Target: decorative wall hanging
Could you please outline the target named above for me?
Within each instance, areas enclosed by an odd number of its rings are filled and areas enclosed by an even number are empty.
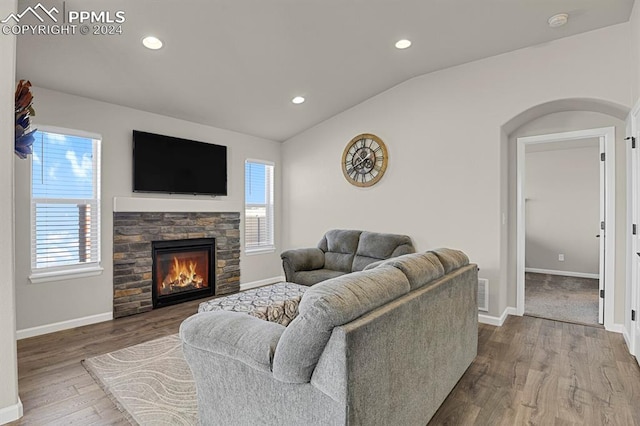
[[[15,154],[22,159],[26,159],[32,152],[32,145],[35,139],[33,135],[36,129],[31,129],[30,117],[36,115],[32,104],[33,100],[33,96],[31,92],[31,83],[27,80],[20,80],[16,89],[15,96]]]
[[[342,160],[342,168],[344,176],[351,184],[361,187],[368,187],[373,185],[379,181],[386,171],[388,160],[388,154],[386,146],[380,138],[372,134],[360,134],[352,139],[347,145],[343,153]]]

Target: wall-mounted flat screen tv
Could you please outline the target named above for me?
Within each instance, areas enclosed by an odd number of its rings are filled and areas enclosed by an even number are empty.
[[[219,145],[133,130],[133,192],[148,192],[186,194],[227,195],[227,147]]]

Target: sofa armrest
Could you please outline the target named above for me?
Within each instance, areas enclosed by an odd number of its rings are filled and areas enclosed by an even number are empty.
[[[298,271],[309,271],[323,268],[325,259],[324,252],[318,248],[304,248],[300,249],[296,249],[288,250],[282,253],[281,256],[283,263],[283,268],[285,272],[286,281],[292,281],[294,273]]]
[[[270,372],[274,353],[281,335],[285,329],[282,325],[262,320],[244,313],[224,311],[215,311],[196,314],[186,319],[180,326],[180,334],[186,354],[195,349],[202,353],[209,353],[234,359],[258,370]],[[192,369],[199,367],[196,365],[190,365]]]

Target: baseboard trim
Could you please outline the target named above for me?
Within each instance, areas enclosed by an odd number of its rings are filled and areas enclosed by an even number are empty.
[[[1,425],[20,419],[23,415],[23,406],[19,397],[17,403],[7,407],[0,409],[0,425]]]
[[[240,291],[243,291],[255,288],[264,286],[269,284],[273,284],[279,282],[285,281],[285,276],[276,276],[278,277],[273,277],[261,280],[245,283],[240,285]]]
[[[500,317],[497,317],[484,314],[478,314],[478,321],[483,324],[491,325],[496,326],[502,326],[506,320],[509,315],[517,315],[516,308],[512,307],[507,307],[504,311]]]
[[[113,320],[113,312],[108,312],[106,313],[98,314],[64,321],[25,329],[21,330],[17,330],[16,334],[17,340],[19,340],[42,335],[73,328],[93,324]]]
[[[625,327],[623,332],[622,332],[625,343],[630,353],[631,353],[631,350],[630,337]]]
[[[525,272],[538,273],[543,274],[564,276],[582,278],[599,279],[599,275],[597,274],[586,273],[566,271],[549,270],[545,269],[531,268],[525,268]]]

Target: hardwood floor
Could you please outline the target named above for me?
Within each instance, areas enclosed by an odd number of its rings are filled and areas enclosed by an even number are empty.
[[[428,425],[640,425],[640,368],[633,357],[629,355],[622,336],[599,328],[554,321],[539,318],[510,316],[502,327],[480,325],[478,356]]]
[[[10,425],[129,425],[129,423],[79,362],[83,359],[123,348],[178,332],[179,326],[183,320],[197,311],[198,305],[202,299],[151,311],[146,313],[18,341],[19,394],[24,407],[24,417]]]
[[[479,355],[428,425],[640,425],[640,369],[628,352],[621,335],[607,332],[598,328],[558,322],[532,317],[509,317],[503,327],[479,325]],[[194,301],[130,317],[18,341],[19,389],[25,412],[24,417],[11,425],[127,425],[126,420],[80,364],[82,359],[175,333],[183,319],[195,312],[200,301]]]

